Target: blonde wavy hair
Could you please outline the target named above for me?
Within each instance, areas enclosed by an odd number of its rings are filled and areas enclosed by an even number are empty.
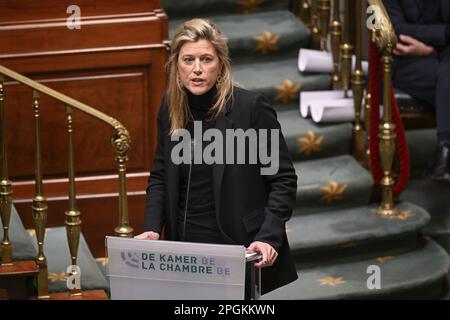
[[[169,106],[169,114],[171,122],[171,135],[180,128],[184,128],[188,120],[192,118],[189,108],[186,90],[179,80],[178,61],[180,51],[183,45],[187,42],[196,42],[200,40],[207,40],[212,44],[216,51],[222,70],[218,77],[221,78],[220,84],[216,84],[217,90],[216,101],[209,112],[210,120],[216,120],[219,115],[225,108],[227,103],[232,97],[234,80],[233,79],[226,36],[223,33],[212,21],[205,19],[193,19],[184,23],[178,28],[174,37],[171,43],[171,53],[166,66],[169,74],[168,88]]]

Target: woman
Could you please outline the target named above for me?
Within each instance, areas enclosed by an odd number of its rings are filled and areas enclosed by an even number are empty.
[[[248,251],[259,251],[263,258],[256,266],[262,268],[262,294],[295,280],[297,276],[290,252],[285,230],[285,222],[290,218],[295,201],[297,178],[275,113],[265,98],[259,95],[234,86],[229,57],[226,37],[212,22],[202,19],[193,19],[180,26],[172,40],[171,55],[168,62],[169,74],[168,92],[162,103],[158,118],[158,137],[156,153],[147,191],[147,201],[145,213],[144,232],[135,238],[158,240],[164,225],[166,239],[196,242],[245,245]],[[178,133],[183,132],[195,137],[198,127],[205,129],[213,129],[225,138],[231,129],[235,132],[270,130],[272,134],[258,136],[259,145],[251,147],[249,138],[245,150],[233,148],[235,153],[225,146],[216,154],[233,155],[225,161],[218,161],[211,164],[195,161],[196,157],[211,144],[197,139],[194,147],[194,165],[187,162],[179,164],[174,159],[174,150],[179,147],[176,137]],[[263,175],[261,170],[267,169],[267,161],[227,161],[239,157],[239,152],[248,152],[248,159],[269,146],[273,152],[273,146],[280,147],[275,151],[278,170],[270,175]]]

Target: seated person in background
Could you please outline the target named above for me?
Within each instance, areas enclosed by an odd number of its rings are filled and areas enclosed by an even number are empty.
[[[394,50],[393,77],[394,86],[417,99],[435,106],[437,125],[437,140],[436,153],[425,173],[428,178],[440,180],[444,179],[450,181],[450,0],[385,0],[384,3],[398,38],[398,44]]]

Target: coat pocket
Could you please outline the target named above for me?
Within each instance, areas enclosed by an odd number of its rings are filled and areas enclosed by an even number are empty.
[[[265,218],[265,207],[263,207],[255,210],[248,214],[242,218],[243,223],[246,230],[249,233],[260,228],[260,227],[263,223]]]

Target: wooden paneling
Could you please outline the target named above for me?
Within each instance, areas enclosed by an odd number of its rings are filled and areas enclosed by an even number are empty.
[[[168,22],[159,0],[137,0],[129,1],[115,0],[101,1],[79,0],[75,2],[63,0],[28,1],[24,0],[0,0],[0,64],[12,69],[93,107],[119,120],[130,132],[132,143],[129,155],[127,184],[130,222],[138,233],[142,229],[147,177],[152,164],[156,138],[156,117],[165,88],[165,65],[167,54]],[[117,224],[118,203],[115,153],[110,141],[112,132],[111,128],[75,110],[74,119],[75,162],[77,181],[78,205],[82,215],[82,231],[95,255],[104,255],[104,236],[112,233]],[[13,196],[15,205],[26,227],[30,228],[34,226],[31,216],[31,199],[34,194],[33,180],[34,168],[34,129],[31,90],[8,79],[5,87],[6,101],[8,160],[10,177],[13,182]],[[43,96],[41,100],[41,134],[43,146],[44,192],[49,201],[48,226],[64,226],[64,212],[67,208],[67,136],[63,105],[51,98]],[[81,30],[71,30],[66,27],[67,6],[77,4],[81,10]]]
[[[56,75],[34,77],[44,84],[71,97],[80,100],[117,119],[123,123],[133,138],[133,144],[130,150],[128,168],[130,172],[146,170],[150,159],[148,149],[149,139],[144,139],[149,136],[148,127],[142,125],[148,114],[146,104],[148,100],[145,93],[148,83],[149,66],[144,66],[139,68],[111,69],[103,71],[75,72],[68,72]],[[32,106],[32,91],[23,85],[6,83],[5,89],[7,93],[7,122],[9,162],[14,164],[10,171],[11,176],[33,178],[34,174],[34,167],[29,165],[34,163],[34,140],[29,138],[34,136],[34,120]],[[117,167],[115,160],[115,152],[110,141],[112,128],[80,112],[75,111],[73,115],[74,145],[76,151],[75,162],[77,175],[83,175],[102,172],[115,172]],[[43,130],[41,136],[43,147],[43,170],[47,176],[67,176],[67,158],[64,154],[67,149],[67,129],[65,121],[65,110],[60,102],[46,96],[42,96],[41,103],[41,126],[52,130]]]
[[[81,29],[71,29],[67,28],[66,22],[48,23],[37,23],[24,25],[8,26],[3,26],[2,31],[8,36],[0,38],[0,43],[3,55],[15,54],[20,53],[85,49],[89,48],[130,46],[145,43],[154,43],[163,37],[163,29],[157,27],[160,20],[157,16],[152,14],[147,16],[131,18],[103,19],[88,21],[81,21]]]
[[[127,0],[79,0],[75,1],[71,0],[43,0],[39,1],[21,0],[0,0],[0,21],[4,24],[17,24],[25,21],[46,20],[65,19],[68,17],[67,10],[68,7],[75,4],[80,7],[82,17],[95,17],[107,15],[125,15],[140,14],[152,12],[160,7],[159,1],[139,0],[135,0],[131,1]]]

